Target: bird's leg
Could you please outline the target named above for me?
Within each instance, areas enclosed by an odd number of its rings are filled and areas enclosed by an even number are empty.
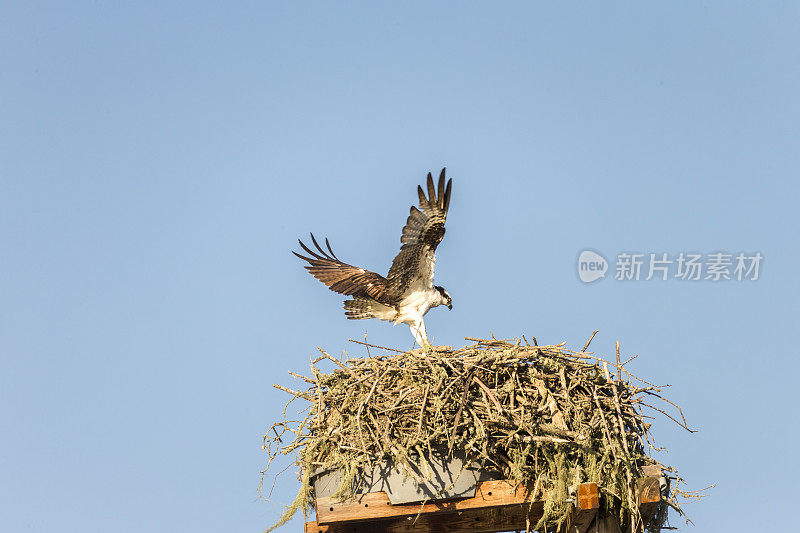
[[[420,347],[430,346],[427,336],[424,320],[420,319],[418,323],[409,324],[412,334]]]

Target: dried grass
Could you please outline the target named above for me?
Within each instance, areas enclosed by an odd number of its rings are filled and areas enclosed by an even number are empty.
[[[291,374],[307,384],[301,391],[274,385],[307,403],[305,419],[293,422],[286,419],[272,426],[263,439],[269,462],[281,455],[293,455],[300,470],[301,486],[296,499],[270,531],[289,520],[298,509],[306,511],[313,505],[311,475],[314,471],[342,469],[346,476],[336,495],[343,498],[353,495],[356,474],[377,461],[390,460],[421,483],[418,460],[446,450],[464,452],[473,461],[505,478],[534,487],[535,497],[545,497],[545,514],[534,529],[561,525],[570,511],[568,487],[585,482],[597,482],[607,510],[638,531],[645,529],[635,501],[635,482],[644,476],[643,467],[657,464],[679,482],[676,471],[651,458],[656,449],[642,408],[655,410],[690,431],[679,407],[662,397],[660,387],[635,377],[620,361],[618,344],[616,363],[607,362],[586,351],[594,333],[581,351],[566,350],[565,345],[539,346],[526,340],[466,339],[475,343],[460,349],[443,347],[407,352],[383,348],[389,354],[340,361],[321,350],[322,356],[311,362],[312,377]],[[332,361],[337,367],[327,374],[317,367],[323,360]],[[685,493],[674,488],[667,501],[679,511],[676,497]],[[660,512],[660,522],[647,525],[649,530],[659,530],[666,512]],[[379,347],[360,342],[366,349]]]

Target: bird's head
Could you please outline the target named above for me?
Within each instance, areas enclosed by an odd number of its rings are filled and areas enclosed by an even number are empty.
[[[433,287],[438,291],[441,297],[441,305],[447,305],[448,309],[452,310],[452,299],[450,295],[442,286],[438,286]]]

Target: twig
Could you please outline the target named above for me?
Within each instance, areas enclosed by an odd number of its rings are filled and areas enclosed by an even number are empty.
[[[352,339],[348,339],[349,342],[351,342],[369,347],[377,348],[398,353],[406,353],[406,351],[393,348],[376,345],[365,342]]]
[[[600,330],[595,330],[591,335],[587,341],[584,346],[580,351],[585,352],[588,348],[591,342],[596,334]]]
[[[302,398],[312,402],[317,401],[309,395],[303,392],[295,391],[277,384],[274,384],[273,387],[288,393],[296,397]]]

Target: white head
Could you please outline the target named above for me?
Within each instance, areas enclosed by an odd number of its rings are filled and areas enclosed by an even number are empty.
[[[440,296],[441,302],[437,305],[447,305],[448,309],[452,309],[452,299],[448,292],[444,288],[440,286],[434,286],[435,290],[437,290]]]

